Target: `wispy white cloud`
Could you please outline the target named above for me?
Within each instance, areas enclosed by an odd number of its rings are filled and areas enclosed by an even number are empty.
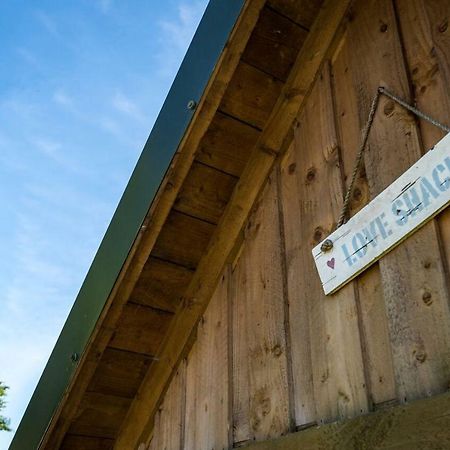
[[[163,51],[159,56],[160,62],[160,70],[162,75],[175,72],[181,59],[184,55],[188,47],[194,33],[198,25],[199,20],[203,13],[207,4],[207,0],[198,0],[191,2],[181,2],[177,7],[177,13],[172,20],[160,21],[159,26],[162,32],[161,40]]]
[[[98,5],[102,13],[107,14],[110,10],[112,6],[113,2],[112,0],[98,0]]]
[[[67,107],[72,107],[73,105],[73,99],[69,96],[62,90],[58,89],[60,90],[55,91],[53,95],[53,101],[58,104]]]
[[[85,266],[93,255],[97,235],[103,233],[108,221],[96,219],[108,217],[112,206],[97,199],[92,195],[50,182],[26,184],[15,218],[15,226],[12,249],[9,258],[14,267],[14,274],[2,290],[2,301],[9,313],[18,320],[26,321],[34,320],[54,322],[53,315],[47,316],[49,309],[53,311],[58,318],[55,326],[59,326],[65,315],[61,308],[68,308],[83,276],[81,268]],[[84,241],[75,246],[71,246],[66,243],[66,236],[74,237],[82,234]],[[74,222],[74,217],[78,217],[80,222]]]
[[[34,141],[38,149],[44,154],[52,158],[53,159],[57,157],[58,153],[61,148],[61,143],[53,141],[49,139],[45,138],[35,138]]]
[[[118,122],[113,119],[109,117],[101,117],[99,120],[99,125],[106,131],[112,134],[117,137],[121,137],[123,133],[122,127],[120,126]]]
[[[75,173],[79,175],[87,173],[87,169],[83,168],[76,159],[73,158],[62,143],[47,137],[38,137],[34,136],[28,139],[30,146],[32,146],[42,155],[46,157],[65,170]]]
[[[134,102],[128,97],[121,92],[117,92],[114,97],[112,103],[115,109],[122,113],[127,115],[133,119],[145,124],[148,120],[138,105]]]
[[[31,66],[32,66],[36,68],[40,68],[40,64],[38,59],[35,54],[28,50],[29,49],[23,48],[21,47],[16,49],[17,54],[27,63]]]
[[[86,193],[79,187],[62,185],[56,182],[57,186],[51,184],[37,183],[28,183],[24,188],[27,196],[23,203],[27,211],[34,207],[39,209],[39,205],[47,205],[52,211],[63,210],[67,212],[58,214],[53,213],[54,223],[57,221],[66,227],[65,232],[68,232],[67,225],[76,230],[70,216],[72,214],[80,220],[84,218],[91,220],[83,223],[87,230],[91,230],[91,226],[95,221],[97,217],[93,217],[97,212],[99,216],[108,218],[107,214],[110,210],[112,206],[102,201],[93,193]],[[43,217],[49,217],[49,212],[43,212]],[[26,227],[29,231],[33,227]]]
[[[70,275],[57,263],[42,257],[46,250],[44,243],[34,240],[41,235],[41,231],[38,227],[34,234],[21,229],[15,241],[16,251],[15,263],[20,270],[20,274],[12,278],[4,293],[4,304],[9,314],[19,320],[29,320],[31,311],[57,304],[61,296],[62,288],[70,281]],[[36,320],[43,320],[39,313],[35,314]]]
[[[199,17],[201,16],[205,8],[205,1],[197,1],[190,3],[182,3],[177,6],[177,14],[173,20],[169,21],[161,21],[160,26],[165,36],[173,46],[182,51],[186,49],[198,24]]]
[[[52,347],[54,338],[50,333],[46,335],[39,333],[33,332],[33,328],[36,328],[33,323],[24,323],[16,320],[13,334],[0,333],[3,344],[0,349],[0,357],[2,361],[7,361],[7,364],[2,364],[1,375],[2,380],[7,380],[10,388],[8,392],[5,416],[16,418],[12,426],[14,432],[18,424],[18,421],[29,400],[41,373],[42,369],[50,354]],[[17,329],[24,326],[28,336],[23,336]]]
[[[141,149],[143,145],[142,139],[138,139],[125,123],[113,118],[109,115],[106,115],[99,118],[96,123],[106,132],[115,138],[120,144],[119,148],[123,150],[136,152],[136,149]]]
[[[49,33],[54,36],[58,36],[58,31],[56,23],[50,15],[45,12],[41,10],[35,11],[35,15],[37,19],[45,30]]]
[[[131,127],[136,127],[148,126],[150,119],[137,102],[136,102],[119,90],[113,88],[109,89],[100,97],[96,99],[97,103],[94,108],[91,104],[89,108],[77,100],[77,98],[69,94],[64,90],[60,88],[53,93],[52,100],[57,104],[73,115],[76,119],[92,126],[97,126],[128,146],[138,148],[143,144],[132,137]],[[35,138],[35,143],[41,151],[55,158],[59,155],[53,144],[45,139]]]
[[[15,150],[17,147],[17,143],[12,139],[0,128],[0,165],[4,170],[15,174],[17,177],[23,175],[27,170],[29,166],[28,162],[21,158]]]
[[[0,317],[0,360],[8,362],[0,366],[0,379],[6,382],[10,387],[5,415],[14,418],[13,428],[17,427],[19,418],[27,403],[54,344],[55,337],[61,328],[69,308],[71,295],[78,281],[74,265],[64,265],[55,256],[54,232],[51,221],[61,213],[48,207],[42,198],[32,207],[29,203],[26,208],[19,204],[16,218],[12,249],[8,256],[9,262],[15,268],[7,283],[2,283],[1,302],[4,314]],[[53,214],[46,213],[47,218],[40,217],[40,211],[47,207]],[[53,237],[49,235],[48,229],[53,230]]]
[[[22,119],[26,119],[28,121],[33,121],[36,115],[39,111],[39,107],[31,101],[27,101],[20,96],[12,95],[0,101],[0,110],[6,111],[10,114],[14,114]]]

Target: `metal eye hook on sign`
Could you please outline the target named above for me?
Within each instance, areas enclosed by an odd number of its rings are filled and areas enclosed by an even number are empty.
[[[379,87],[371,104],[369,116],[362,133],[362,138],[349,185],[345,195],[342,210],[335,230],[321,243],[314,248],[312,253],[326,294],[333,293],[376,261],[450,204],[450,128],[425,114],[385,88]],[[384,95],[419,117],[436,126],[447,133],[432,149],[424,154],[418,161],[355,215],[346,221],[351,196],[380,100],[381,95]]]

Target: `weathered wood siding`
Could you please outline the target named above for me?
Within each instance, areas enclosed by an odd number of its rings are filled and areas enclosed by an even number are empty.
[[[450,211],[445,211],[337,293],[327,298],[323,293],[310,250],[334,229],[353,167],[361,133],[376,88],[381,84],[445,123],[450,123],[450,3],[446,0],[356,0],[348,16],[345,28],[337,35],[322,70],[295,125],[292,143],[275,167],[248,220],[239,252],[226,269],[199,329],[196,342],[171,384],[157,419],[151,448],[206,450],[231,448],[253,440],[264,440],[318,424],[360,415],[393,404],[439,394],[450,388],[450,313],[449,309]],[[388,99],[382,97],[351,203],[352,215],[384,189],[442,137],[441,131],[414,117]]]
[[[256,439],[263,440],[289,432],[289,381],[286,338],[283,283],[284,277],[282,260],[284,256],[280,238],[279,201],[277,176],[275,172],[269,179],[260,200],[255,206],[244,232],[245,241],[240,258],[231,276],[229,293],[232,300],[233,360],[233,434],[235,443]]]

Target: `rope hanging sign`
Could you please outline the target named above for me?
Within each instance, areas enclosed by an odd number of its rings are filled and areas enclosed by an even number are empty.
[[[335,231],[311,251],[322,283],[325,294],[332,294],[374,263],[450,204],[450,129],[422,113],[383,88],[379,88],[372,104],[368,121],[363,132],[363,137],[349,187],[345,197],[342,213]],[[355,180],[361,164],[363,154],[381,95],[386,95],[415,114],[432,123],[448,133],[445,137],[388,187],[347,222],[344,223]]]

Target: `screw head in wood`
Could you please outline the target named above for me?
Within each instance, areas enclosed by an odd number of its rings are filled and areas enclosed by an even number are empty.
[[[420,351],[415,352],[415,356],[416,360],[420,363],[424,363],[427,358],[427,354],[423,351],[419,350]]]
[[[433,302],[432,296],[431,292],[427,291],[425,291],[422,296],[423,302],[428,306],[430,306]]]
[[[197,104],[195,100],[190,100],[187,105],[187,108],[190,110],[194,110],[196,108]]]
[[[333,247],[333,243],[330,239],[326,239],[322,244],[321,246],[321,250],[322,252],[326,252],[330,251]]]

